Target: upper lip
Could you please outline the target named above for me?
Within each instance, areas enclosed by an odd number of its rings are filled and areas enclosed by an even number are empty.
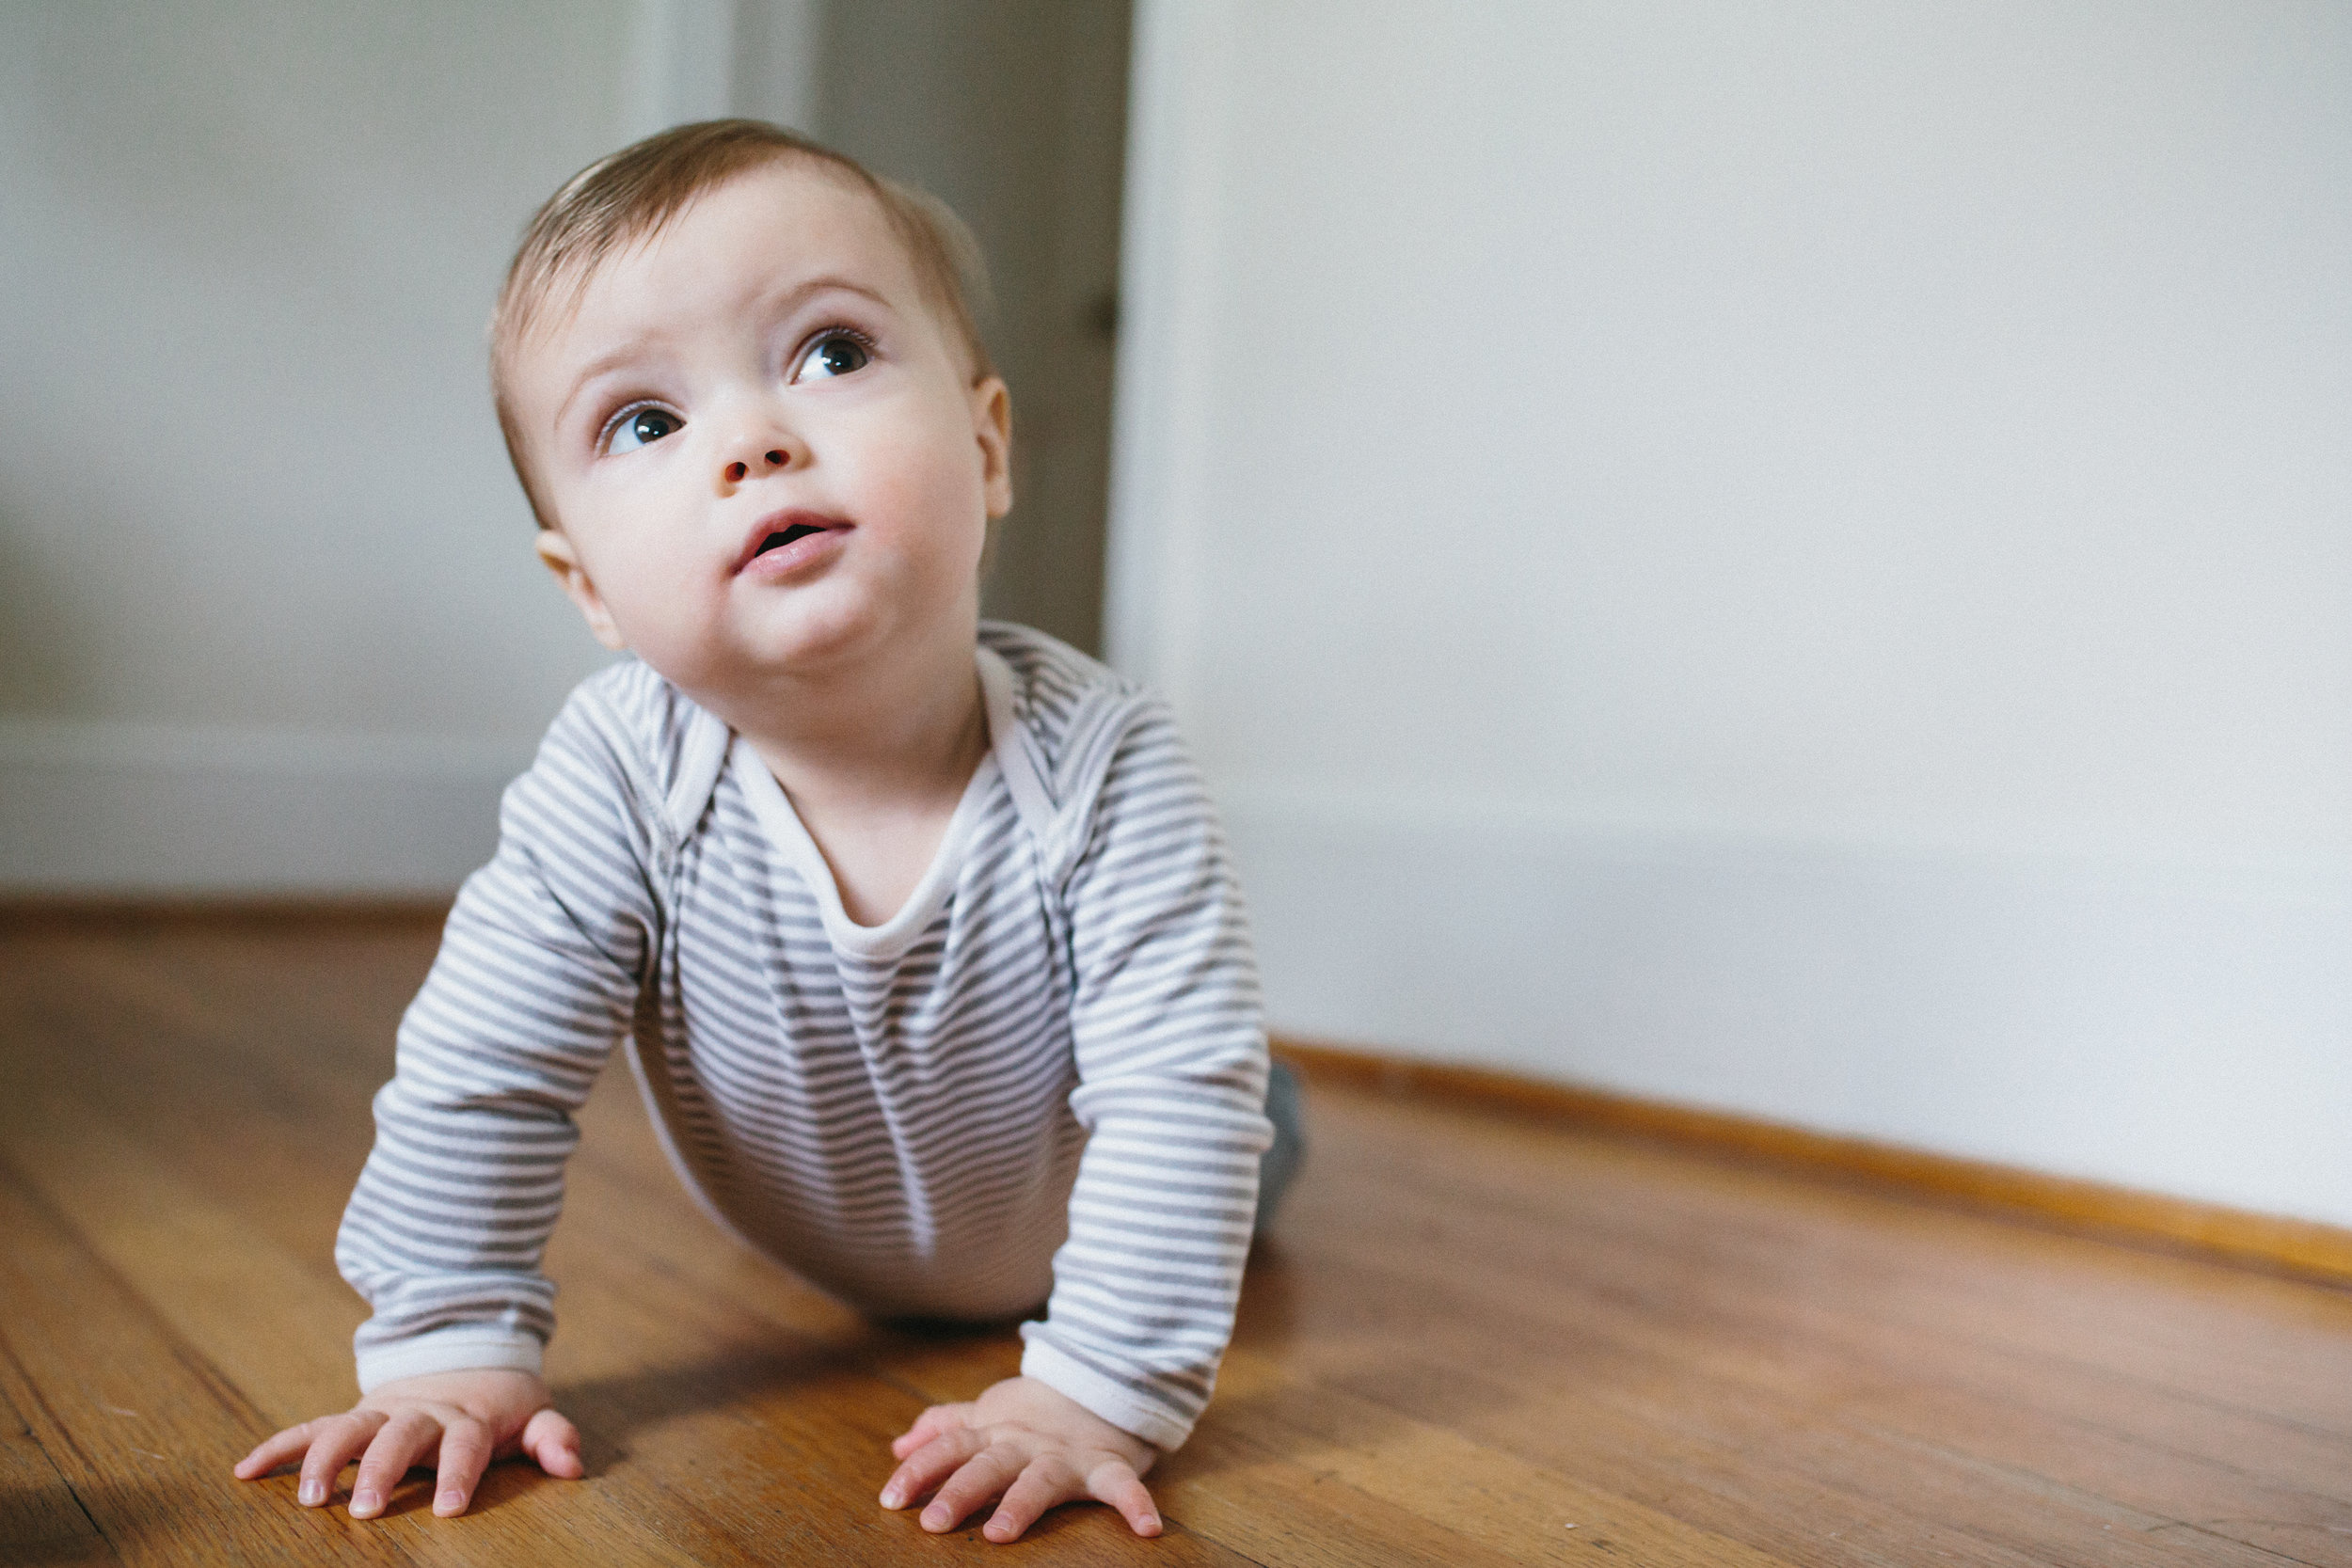
[[[739,553],[735,570],[739,572],[759,554],[764,544],[772,535],[788,531],[798,525],[821,530],[835,530],[849,526],[845,520],[803,509],[792,508],[778,511],[760,517],[752,525]]]

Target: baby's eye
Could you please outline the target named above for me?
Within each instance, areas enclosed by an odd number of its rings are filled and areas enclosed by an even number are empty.
[[[871,359],[869,348],[857,335],[836,330],[822,335],[809,346],[795,368],[791,377],[795,381],[848,375],[865,367]]]
[[[618,453],[648,445],[680,430],[684,422],[679,417],[665,409],[649,406],[626,412],[612,423],[606,438],[606,451],[610,453]]]

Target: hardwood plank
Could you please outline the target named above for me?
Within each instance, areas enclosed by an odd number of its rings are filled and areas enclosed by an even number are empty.
[[[141,942],[92,951],[88,943],[51,942],[0,963],[0,1013],[16,1039],[40,1042],[42,1050],[0,1052],[0,1128],[40,1124],[23,1111],[24,1095],[45,1089],[74,1093],[196,1183],[294,1252],[326,1266],[336,1220],[373,1135],[368,1100],[391,1069],[390,1029],[412,978],[404,963],[375,976],[338,964],[314,964],[299,992],[274,999],[258,979],[247,1006],[229,1006],[177,971],[192,957],[167,943]],[[335,1004],[373,979],[384,993],[373,1007],[346,1020]],[[318,943],[303,942],[297,953],[315,960]],[[353,1037],[368,1042],[365,1053],[352,1050]]]
[[[331,1552],[366,1563],[405,1560],[389,1542],[334,1513],[261,1506],[223,1481],[224,1465],[264,1433],[263,1419],[200,1355],[174,1338],[24,1182],[14,1168],[0,1164],[0,1231],[11,1239],[0,1271],[0,1386],[102,1534],[128,1564],[183,1560],[191,1543],[206,1542],[222,1560],[305,1563]]]
[[[236,1210],[210,1200],[177,1177],[163,1160],[69,1093],[9,1084],[10,1113],[0,1144],[22,1180],[76,1230],[85,1246],[155,1307],[156,1317],[245,1398],[272,1429],[347,1406],[357,1395],[351,1367],[350,1336],[366,1310],[323,1256],[294,1254],[260,1236]]]
[[[0,1562],[14,1564],[113,1564],[121,1561],[85,1510],[11,1399],[0,1392]]]
[[[1825,1270],[1858,1275],[1873,1305],[2025,1351],[2148,1378],[2177,1379],[2180,1390],[2215,1402],[2250,1402],[2290,1420],[2352,1435],[2352,1293],[2019,1227],[1992,1218],[1597,1140],[1561,1139],[1549,1130],[1502,1118],[1360,1099],[1345,1102],[1368,1122],[1363,1148],[1338,1191],[1379,1184],[1383,1214],[1400,1198],[1414,1204],[1421,1228],[1518,1223],[1533,1237],[1574,1235],[1581,1267],[1620,1266],[1645,1271],[1637,1289],[1664,1290],[1677,1302],[1693,1287],[1768,1303],[1808,1289]],[[2255,1312],[2265,1332],[2236,1336]]]
[[[1259,1465],[1305,1472],[1314,1492],[1391,1498],[1425,1528],[1440,1527],[1509,1561],[1585,1563],[1623,1557],[1662,1568],[1759,1568],[1785,1561],[1557,1470],[1533,1465],[1505,1449],[1478,1442],[1454,1427],[1415,1420],[1384,1404],[1294,1376],[1279,1360],[1241,1345],[1230,1354],[1219,1385],[1220,1418],[1171,1465],[1185,1477],[1176,1496],[1221,1490],[1191,1481],[1194,1465],[1207,1465],[1210,1480],[1243,1454]],[[1271,1549],[1264,1522],[1291,1512],[1278,1507],[1226,1515],[1222,1532],[1232,1539],[1252,1531]],[[1353,1497],[1330,1497],[1344,1515],[1359,1513]],[[1399,1476],[1415,1479],[1409,1490],[1394,1486]]]
[[[1880,1402],[1900,1395],[1896,1423],[1870,1408],[1851,1372],[1851,1338],[1809,1345],[1788,1320],[1765,1333],[1744,1332],[1673,1298],[1672,1283],[1593,1290],[1574,1278],[1581,1257],[1525,1260],[1525,1249],[1475,1230],[1490,1217],[1489,1206],[1457,1200],[1448,1223],[1471,1229],[1457,1248],[1427,1245],[1427,1216],[1391,1190],[1358,1224],[1413,1236],[1423,1244],[1406,1254],[1394,1248],[1376,1275],[1359,1266],[1347,1250],[1346,1219],[1324,1215],[1292,1232],[1309,1237],[1308,1269],[1333,1287],[1309,1309],[1333,1314],[1343,1326],[1334,1370],[1367,1397],[1378,1397],[1375,1381],[1344,1370],[1354,1340],[1410,1342],[1418,1355],[1444,1359],[1420,1379],[1424,1389],[1471,1385],[1574,1405],[1557,1425],[1593,1430],[1597,1403],[1620,1399],[1614,1446],[1656,1451],[1668,1435],[1696,1436],[1727,1452],[1777,1448],[1779,1458],[1748,1465],[1752,1479],[1772,1480],[1778,1461],[1795,1457],[1825,1408],[1851,1426],[1878,1419],[1864,1444],[1816,1459],[1816,1468],[1834,1477],[1878,1474],[1884,1494],[1913,1498],[1954,1465],[1993,1465],[1978,1477],[1975,1508],[2018,1489],[1997,1480],[1999,1465],[2016,1466],[2015,1455],[1933,1457],[1901,1425],[1937,1430],[1935,1414],[1918,1415],[1916,1388],[1939,1386],[1947,1346],[1916,1333],[1903,1343],[1904,1365],[1878,1368]],[[2209,1465],[2200,1474],[2210,1494],[2236,1481],[2232,1497],[2253,1518],[2283,1493],[2243,1471]],[[2308,1497],[2293,1499],[2304,1515],[2272,1539],[2306,1540],[2345,1519],[2338,1503]],[[2129,1461],[2154,1475],[2151,1490],[2163,1494],[2182,1472],[2162,1452],[2140,1446]],[[2032,1410],[2007,1413],[2003,1433],[2033,1433],[2039,1425]],[[2026,1490],[2062,1491],[2066,1482],[2037,1474],[2010,1478]],[[2063,1478],[2072,1450],[2046,1444],[2041,1456]],[[2327,1461],[2341,1477],[2351,1454],[2328,1440]],[[2145,1528],[2175,1528],[2188,1522],[2168,1513],[2141,1519]],[[1740,1431],[1724,1428],[1724,1412],[1746,1409],[1754,1418]],[[2112,1520],[2079,1518],[2075,1533],[2106,1532]],[[1692,1474],[1698,1456],[1677,1451],[1677,1473]],[[1549,1349],[1534,1369],[1522,1364],[1530,1344]],[[1574,1366],[1576,1383],[1553,1382],[1554,1368]],[[1816,1305],[1816,1331],[1836,1317]],[[1362,1191],[1343,1177],[1331,1191]]]
[[[2282,1459],[2297,1451],[2316,1456],[2311,1473],[2344,1480],[2342,1432],[2352,1419],[2352,1295],[2045,1236],[1978,1219],[1789,1184],[1785,1192],[1724,1172],[1713,1193],[1685,1179],[1670,1190],[1637,1167],[1633,1183],[1580,1159],[1548,1181],[1485,1180],[1475,1163],[1494,1150],[1466,1148],[1441,1171],[1400,1180],[1391,1136],[1375,1138],[1384,1192],[1371,1223],[1411,1231],[1428,1252],[1481,1258],[1480,1275],[1528,1291],[1583,1291],[1596,1313],[1639,1305],[1633,1327],[1654,1334],[1723,1334],[1811,1354],[1826,1370],[1851,1365],[1865,1351],[1915,1377],[1921,1345],[1933,1344],[1937,1372],[1958,1366],[2000,1379],[2007,1398],[2062,1387],[2069,1396],[2131,1402],[2135,1419],[2186,1409],[2242,1446],[2259,1426]],[[1644,1196],[1645,1224],[1672,1227],[1677,1245],[1645,1244],[1613,1217]],[[1330,1191],[1358,1191],[1375,1180],[1369,1164],[1342,1170]],[[1548,1195],[1564,1181],[1593,1190],[1587,1213]],[[1442,1129],[1422,1121],[1419,1142],[1438,1146]],[[1327,1212],[1316,1228],[1327,1233],[1348,1220]]]

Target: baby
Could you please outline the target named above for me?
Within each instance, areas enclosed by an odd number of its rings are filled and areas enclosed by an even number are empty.
[[[590,166],[538,213],[513,264],[492,325],[493,384],[511,455],[541,524],[537,550],[605,645],[634,654],[580,687],[503,801],[499,851],[457,898],[435,966],[399,1030],[397,1076],[376,1097],[377,1140],[344,1217],[336,1258],[375,1313],[358,1334],[360,1403],[271,1436],[236,1467],[247,1479],[299,1458],[299,1500],[317,1507],[356,1457],[350,1513],[373,1517],[412,1464],[437,1469],[437,1513],[463,1513],[490,1458],[521,1450],[554,1476],[580,1475],[579,1437],[540,1378],[554,1289],[539,1271],[581,1101],[621,1040],[675,1166],[708,1212],[741,1237],[872,1315],[989,1321],[1029,1312],[1021,1372],[967,1403],[928,1409],[895,1443],[885,1509],[931,1497],[921,1525],[944,1532],[995,1497],[985,1535],[1009,1542],[1058,1502],[1099,1498],[1145,1536],[1161,1528],[1142,1476],[1198,1419],[1228,1340],[1246,1250],[1297,1148],[1286,1083],[1268,1123],[1268,1070],[1249,937],[1217,823],[1162,704],[1042,634],[977,619],[977,579],[989,523],[1009,509],[1009,407],[965,304],[975,253],[946,209],[775,127],[736,119],[674,129]]]

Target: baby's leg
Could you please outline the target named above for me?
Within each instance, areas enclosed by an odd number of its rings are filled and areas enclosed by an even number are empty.
[[[1274,1141],[1263,1156],[1254,1229],[1263,1235],[1298,1169],[1305,1151],[1302,1094],[1295,1072],[1279,1060],[1271,1065],[1265,1112],[1274,1128]]]

